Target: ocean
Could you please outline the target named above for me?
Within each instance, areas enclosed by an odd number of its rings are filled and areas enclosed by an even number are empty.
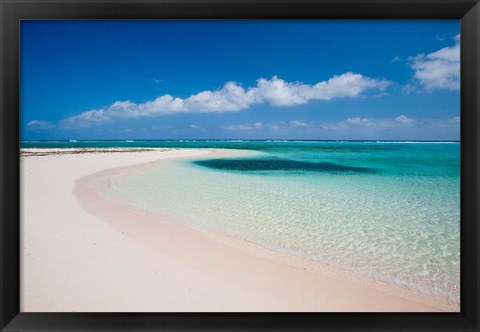
[[[110,189],[103,195],[166,220],[205,230],[231,235],[280,252],[331,265],[420,291],[437,295],[458,303],[460,297],[460,144],[455,142],[315,141],[185,141],[37,141],[21,142],[21,148],[131,147],[223,148],[249,150],[251,154],[238,157],[214,159],[206,157],[180,160],[139,172],[112,178]]]

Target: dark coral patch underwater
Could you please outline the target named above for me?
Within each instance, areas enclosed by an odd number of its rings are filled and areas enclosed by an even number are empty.
[[[211,159],[194,161],[195,164],[213,169],[223,170],[251,172],[272,171],[310,172],[333,173],[362,173],[360,174],[376,173],[377,171],[373,168],[350,166],[326,162],[316,162],[300,161],[288,159],[272,158],[265,159],[255,158],[251,158],[231,159],[225,158],[223,159]]]

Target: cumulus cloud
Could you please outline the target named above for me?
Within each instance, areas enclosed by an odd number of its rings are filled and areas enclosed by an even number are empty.
[[[356,117],[354,118],[348,118],[345,122],[352,125],[361,126],[369,126],[373,125],[373,123],[370,119],[366,118],[362,118]]]
[[[326,81],[320,82],[314,85],[303,84],[299,82],[289,83],[275,76],[271,80],[261,79],[257,80],[257,87],[251,90],[255,90],[255,94],[264,101],[276,106],[288,106],[307,103],[311,100],[330,100],[336,98],[357,97],[364,91],[368,89],[374,89],[384,90],[390,83],[389,81],[374,79],[350,72],[339,76],[335,76]]]
[[[27,127],[30,129],[39,130],[45,130],[55,128],[55,125],[52,123],[47,121],[39,120],[33,120],[27,123]]]
[[[337,98],[353,98],[358,97],[367,90],[373,89],[382,91],[390,85],[389,81],[382,79],[376,79],[350,72],[338,76],[334,76],[327,80],[312,85],[299,82],[287,82],[275,76],[270,79],[262,78],[258,79],[255,86],[246,88],[235,82],[227,82],[221,89],[203,91],[186,98],[175,97],[168,94],[160,96],[154,100],[143,103],[135,103],[131,101],[118,101],[105,108],[90,110],[63,120],[58,124],[64,128],[86,127],[111,121],[185,113],[228,112],[235,112],[247,109],[252,105],[261,104],[269,104],[274,106],[283,107],[305,104],[313,100],[329,100]]]
[[[415,120],[404,115],[401,115],[395,118],[396,123],[397,122],[406,125],[411,125],[415,123]]]
[[[301,120],[293,120],[289,122],[289,125],[292,127],[307,127],[310,125],[305,122]]]
[[[428,91],[431,91],[436,89],[459,90],[460,86],[460,36],[459,34],[455,36],[455,45],[449,47],[445,47],[437,51],[427,54],[421,54],[410,58],[410,64],[414,72],[414,78],[422,87]]]
[[[254,128],[254,126],[250,124],[239,124],[237,125],[232,125],[224,126],[223,129],[228,130],[234,131],[245,130],[253,130]]]
[[[263,128],[263,126],[262,122],[257,122],[253,124],[253,128],[258,129],[259,129]]]
[[[344,123],[351,126],[360,127],[386,128],[393,127],[395,126],[395,123],[390,119],[380,119],[360,118],[356,117],[354,118],[349,118],[344,121]]]
[[[256,122],[252,124],[249,123],[225,126],[224,125],[223,129],[233,131],[243,131],[248,130],[263,129],[276,130],[280,130],[281,128],[279,124],[273,123],[267,123],[265,124],[261,122]]]
[[[417,121],[404,115],[401,115],[393,119],[376,119],[355,117],[344,120],[337,123],[330,123],[322,124],[321,127],[328,130],[343,130],[353,128],[361,128],[380,129],[409,127],[417,123]]]
[[[454,128],[459,129],[460,121],[460,117],[456,116],[451,118],[442,119],[434,118],[416,119],[410,118],[404,115],[399,115],[398,117],[392,118],[379,119],[355,117],[346,119],[336,123],[324,123],[320,125],[321,128],[333,131],[347,131],[375,132],[384,130],[401,129],[405,129],[413,128],[418,131],[428,128],[432,129],[445,128]]]
[[[321,128],[329,130],[346,130],[350,128],[370,127],[377,126],[377,121],[369,119],[370,118],[363,118],[356,117],[352,118],[349,118],[339,122],[335,123],[324,123],[320,125]]]

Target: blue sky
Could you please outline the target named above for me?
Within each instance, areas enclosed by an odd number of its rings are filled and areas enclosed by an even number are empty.
[[[458,140],[460,107],[459,80],[459,21],[428,20],[424,21],[21,21],[21,139],[199,139],[203,138],[288,139],[359,139]]]

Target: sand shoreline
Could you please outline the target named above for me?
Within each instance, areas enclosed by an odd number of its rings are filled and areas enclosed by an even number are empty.
[[[88,243],[88,249],[102,261],[111,263],[109,269],[101,268],[101,278],[93,285],[94,279],[70,272],[68,276],[77,284],[92,286],[103,293],[95,311],[458,311],[457,305],[436,297],[411,291],[402,287],[385,283],[318,263],[292,257],[244,241],[219,234],[210,234],[181,225],[170,223],[107,200],[97,194],[96,186],[105,185],[105,179],[123,172],[136,171],[178,158],[190,158],[196,156],[217,156],[232,152],[209,149],[176,150],[172,149],[153,150],[122,153],[120,158],[115,153],[120,151],[83,155],[55,153],[42,156],[24,154],[22,163],[31,159],[44,160],[51,168],[46,173],[62,175],[59,169],[72,159],[90,167],[66,176],[70,182],[70,196],[64,199],[75,200],[68,209],[54,210],[56,215],[74,213],[71,208],[73,204],[81,216],[75,224],[88,235],[105,236],[102,246],[82,240],[71,250],[78,259],[83,260],[83,272],[98,276],[98,272],[79,251]],[[32,221],[26,218],[22,236],[22,268],[26,273],[22,278],[22,311],[85,311],[89,304],[85,298],[77,300],[72,296],[71,301],[76,302],[73,308],[60,309],[67,293],[73,292],[64,288],[53,292],[53,296],[37,296],[39,283],[30,272],[42,273],[30,256],[35,248],[24,248],[28,238],[39,238],[32,228]],[[68,268],[79,269],[73,264],[63,264],[46,254],[42,259],[58,270]],[[101,287],[104,280],[112,281],[117,287]],[[134,294],[140,281],[143,297]],[[26,195],[35,192],[27,180]],[[27,167],[27,173],[36,171],[35,167]],[[119,299],[119,285],[125,287]],[[111,160],[100,164],[101,157]],[[114,242],[116,248],[104,248]],[[49,223],[50,231],[58,230]],[[47,280],[42,279],[44,286],[49,286]],[[90,221],[82,226],[83,219]],[[33,178],[32,172],[27,177]],[[46,251],[52,256],[51,250]]]

